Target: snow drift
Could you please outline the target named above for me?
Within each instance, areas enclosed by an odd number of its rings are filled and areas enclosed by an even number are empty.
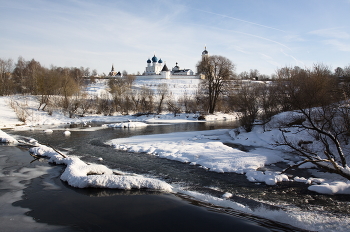
[[[34,154],[49,157],[49,162],[59,164],[63,164],[67,166],[61,177],[62,181],[67,181],[68,184],[74,187],[83,188],[91,187],[96,188],[112,188],[129,190],[132,189],[140,189],[144,188],[169,192],[172,192],[172,186],[163,181],[145,177],[138,175],[115,175],[113,171],[104,165],[94,164],[87,164],[78,158],[76,157],[69,157],[65,158],[60,155],[51,148],[40,144],[38,147],[31,148],[30,152]]]
[[[11,136],[4,132],[0,129],[0,143],[13,143],[15,144],[19,142]]]

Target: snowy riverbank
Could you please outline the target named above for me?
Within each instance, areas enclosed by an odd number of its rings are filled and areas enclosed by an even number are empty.
[[[158,135],[138,136],[108,141],[107,144],[111,145],[117,149],[127,150],[131,152],[140,152],[182,162],[215,172],[234,172],[246,175],[248,181],[264,183],[268,185],[274,185],[281,181],[302,181],[309,185],[310,190],[325,194],[350,194],[350,183],[338,176],[325,174],[312,170],[313,178],[305,178],[301,176],[288,177],[277,172],[258,170],[263,167],[273,166],[278,162],[285,162],[292,165],[300,161],[291,156],[284,150],[273,146],[280,132],[272,126],[265,131],[257,125],[252,132],[246,133],[242,130],[214,130],[198,132],[184,132]],[[53,162],[64,163],[67,167],[65,173],[61,178],[76,187],[104,187],[117,186],[124,189],[137,188],[151,188],[168,191],[172,190],[191,195],[200,200],[233,208],[269,218],[273,220],[285,222],[310,230],[329,231],[335,230],[340,231],[349,231],[350,218],[346,216],[339,217],[315,212],[306,212],[296,208],[292,210],[277,212],[261,209],[253,211],[239,204],[234,204],[229,200],[231,193],[224,194],[221,199],[182,190],[163,182],[151,181],[144,177],[136,176],[122,176],[113,175],[113,170],[101,165],[87,165],[75,158],[62,159],[59,155],[54,153],[50,148],[41,146],[32,150],[37,154],[53,156]],[[52,127],[51,131],[56,130],[54,125],[82,123],[87,125],[92,122],[105,122],[107,126],[98,128],[114,127],[131,128],[156,122],[165,123],[189,122],[194,123],[198,122],[196,115],[184,114],[174,118],[172,114],[136,117],[132,116],[91,116],[71,119],[58,112],[49,115],[45,112],[35,110],[34,97],[26,97],[26,103],[31,116],[25,125],[21,125],[8,105],[8,98],[2,97],[0,108],[1,112],[8,112],[1,119],[2,128],[15,128],[15,130],[37,130],[38,126],[46,125],[46,129]],[[214,116],[208,116],[207,120],[217,121],[222,120],[235,120],[235,115],[218,114]],[[224,145],[234,143],[252,147],[248,152]],[[16,141],[3,130],[0,135],[1,141],[7,142]],[[92,173],[109,175],[87,175]],[[280,114],[276,119],[284,116]]]

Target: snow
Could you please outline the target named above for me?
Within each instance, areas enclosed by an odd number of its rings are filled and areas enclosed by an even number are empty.
[[[227,198],[232,196],[228,193],[223,194],[222,198],[218,198],[210,195],[186,190],[180,188],[175,190],[178,192],[184,194],[202,202],[212,205],[220,206],[225,208],[229,208],[240,211],[245,213],[254,215],[283,223],[287,223],[290,225],[309,231],[331,231],[346,232],[350,231],[350,218],[346,215],[333,215],[326,212],[322,211],[313,212],[309,210],[307,211],[303,211],[298,208],[294,207],[290,205],[286,206],[279,210],[274,210],[268,209],[262,206],[253,210],[246,206],[232,201]]]
[[[268,164],[285,160],[279,156],[277,151],[262,149],[257,149],[251,152],[244,152],[234,148],[224,145],[221,140],[230,140],[228,133],[231,130],[219,130],[196,132],[174,133],[158,135],[135,136],[133,137],[116,139],[106,142],[117,149],[124,150],[131,152],[141,152],[177,161],[199,165],[211,171],[223,173],[224,172],[233,172],[242,174],[249,171],[253,171]]]
[[[285,181],[292,181],[286,175],[282,175],[278,172],[263,171],[258,171],[259,168],[279,162],[294,164],[285,152],[290,150],[283,148],[276,148],[275,143],[280,139],[281,133],[277,127],[269,126],[265,130],[260,126],[255,126],[252,132],[246,133],[243,129],[227,130],[221,130],[198,132],[190,132],[172,133],[164,135],[158,135],[136,136],[129,138],[114,139],[106,143],[117,149],[149,154],[198,166],[207,170],[221,173],[226,172],[233,172],[246,175],[248,180],[252,182],[262,182],[268,185],[275,185],[280,182]],[[324,194],[348,194],[347,185],[342,179],[340,184],[328,184],[316,185],[321,183],[313,181],[314,178],[295,177],[294,181],[310,184],[309,190]],[[237,149],[226,146],[224,142],[232,142],[247,146],[255,147],[250,152],[244,152]],[[288,112],[284,112],[274,117],[269,125],[278,125],[279,121],[283,120],[288,116]],[[311,163],[305,163],[301,168],[308,168],[315,167]],[[219,117],[221,120],[227,117],[222,115]],[[212,118],[218,117],[214,115]]]
[[[12,128],[16,126],[17,125],[21,125],[24,123],[20,121],[19,121],[15,112],[10,106],[11,97],[1,97],[0,95],[0,110],[1,114],[0,121],[0,129],[7,128]]]
[[[222,196],[222,198],[229,198],[233,196],[231,193],[226,192],[226,194],[225,192]]]
[[[323,182],[322,184],[316,185],[312,185],[308,187],[309,190],[317,192],[323,194],[327,194],[331,195],[336,194],[350,194],[350,181],[346,182],[347,183],[340,181],[335,181],[333,182]]]
[[[289,181],[289,180],[288,176],[283,174],[279,174],[275,172],[265,171],[267,172],[257,171],[250,171],[246,173],[246,175],[249,181],[254,182],[264,182],[268,185],[274,185],[278,183],[279,182],[285,181]]]
[[[0,129],[0,143],[11,143],[15,144],[19,142],[11,136],[4,132]]]
[[[171,95],[175,100],[182,97],[186,94],[188,96],[194,95],[196,93],[198,85],[201,81],[198,79],[150,79],[146,80],[136,80],[134,84],[133,85],[134,88],[140,88],[144,86],[145,86],[151,89],[155,92],[157,92],[157,86],[160,84],[167,84],[170,91],[169,95]]]
[[[51,134],[49,133],[53,133],[53,130],[51,129],[48,129],[44,130],[44,133]]]
[[[146,127],[147,125],[146,123],[140,122],[127,122],[125,123],[108,124],[104,125],[108,127],[111,128],[133,128]]]
[[[258,146],[283,151],[290,151],[289,148],[283,147],[275,147],[275,143],[281,139],[281,133],[278,128],[280,121],[289,119],[291,115],[295,115],[295,112],[283,112],[273,117],[271,121],[264,130],[262,126],[255,126],[252,131],[248,133],[241,129],[231,130],[230,133],[235,142],[247,146]],[[294,177],[294,181],[301,182],[308,184],[313,184],[307,189],[323,194],[349,194],[348,185],[344,179],[340,177],[334,182],[319,179],[315,182],[315,178]],[[287,180],[286,176],[279,176],[278,173],[264,173],[266,174],[250,172],[246,174],[249,180],[252,181],[264,182],[269,185],[272,185],[279,182],[279,180],[285,181]],[[302,140],[306,141],[310,140],[310,136],[306,131],[295,136],[295,128],[289,128],[290,132],[285,135],[289,138],[288,139],[297,141]],[[301,164],[301,168],[311,168],[316,166],[310,163]],[[313,146],[317,147],[317,143],[315,141]],[[293,165],[294,161],[289,163]],[[270,175],[277,177],[275,179]],[[312,174],[316,175],[319,173],[314,173]]]
[[[59,164],[63,164],[67,166],[61,177],[62,180],[67,182],[71,186],[79,188],[85,188],[89,187],[98,188],[112,188],[129,190],[130,189],[140,189],[145,188],[162,191],[171,192],[172,186],[163,181],[136,175],[114,175],[113,171],[104,165],[96,164],[87,164],[78,158],[76,157],[69,157],[65,158],[56,152],[51,148],[40,144],[38,147],[31,148],[30,152],[34,154],[49,157],[49,162]]]

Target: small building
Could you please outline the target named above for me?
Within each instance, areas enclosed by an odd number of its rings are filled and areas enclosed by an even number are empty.
[[[114,65],[112,63],[112,67],[111,70],[108,75],[107,77],[122,77],[122,75],[119,70],[117,73],[114,69]]]
[[[178,63],[176,63],[176,66],[172,69],[171,74],[174,75],[187,75],[185,76],[192,75],[193,77],[194,73],[191,69],[180,69],[180,66],[179,68]]]

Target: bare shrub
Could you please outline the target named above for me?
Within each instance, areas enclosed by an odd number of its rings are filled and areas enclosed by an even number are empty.
[[[339,95],[336,89],[335,82],[328,67],[323,65],[317,64],[312,69],[302,70],[295,70],[289,73],[281,88],[285,94],[285,99],[291,107],[300,113],[296,118],[292,118],[291,122],[281,129],[282,135],[281,141],[276,144],[287,146],[293,149],[301,157],[305,159],[303,163],[309,162],[328,172],[335,173],[344,177],[350,180],[349,168],[347,162],[349,157],[348,152],[344,152],[344,147],[348,142],[350,104],[347,100],[343,101],[339,101]],[[296,136],[306,132],[312,140],[306,143],[299,140],[293,140],[289,138],[288,128],[292,126],[296,128]]]
[[[9,103],[11,108],[15,111],[17,118],[22,122],[26,122],[27,119],[30,115],[27,109],[28,105],[26,101],[19,103],[20,102],[13,100],[15,99],[11,99]]]

